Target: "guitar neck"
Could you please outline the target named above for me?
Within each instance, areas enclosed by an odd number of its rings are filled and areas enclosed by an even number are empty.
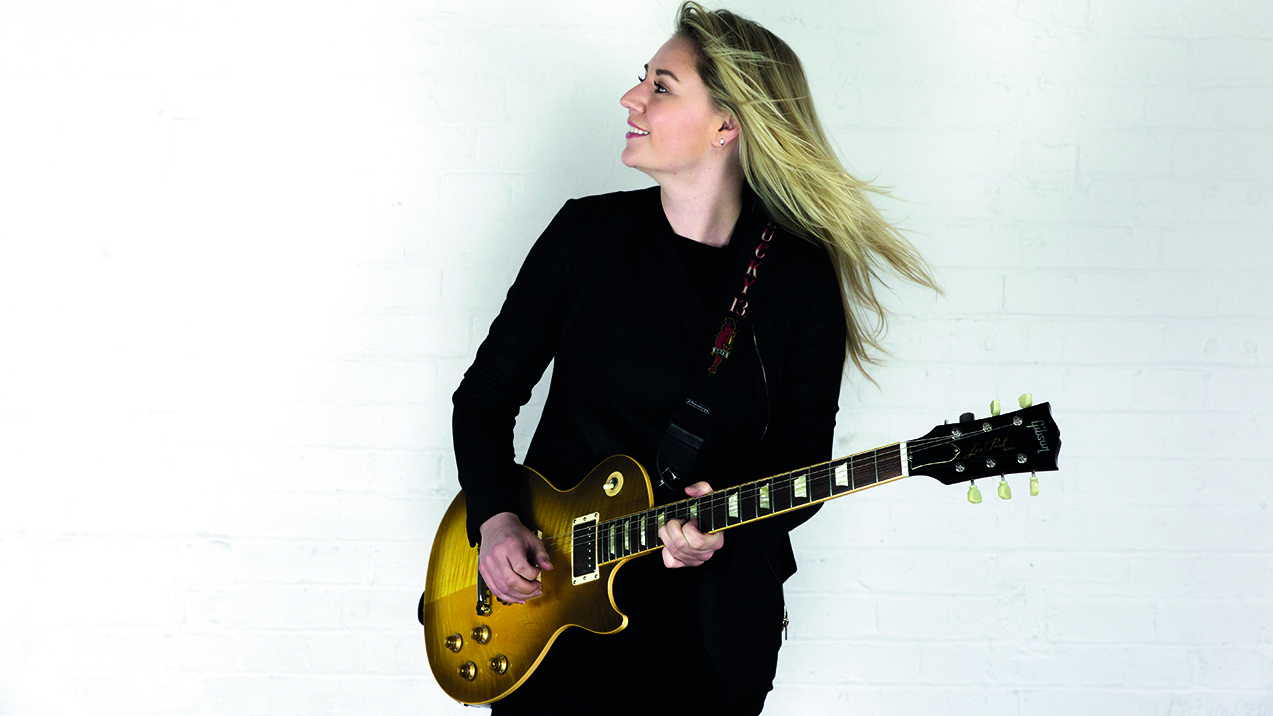
[[[698,520],[698,529],[703,532],[718,532],[796,510],[908,476],[906,443],[902,442],[716,491],[701,497],[687,499],[597,523],[598,562],[605,563],[659,549],[664,545],[658,535],[659,528],[671,519]]]

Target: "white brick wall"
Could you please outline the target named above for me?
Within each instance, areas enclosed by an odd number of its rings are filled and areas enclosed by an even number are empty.
[[[625,115],[616,101],[667,34],[675,4],[436,2],[83,3],[0,0],[0,714],[463,714],[431,682],[413,612],[434,527],[457,487],[449,451],[449,398],[529,245],[566,197],[648,185],[617,161]],[[1272,421],[1273,289],[1273,4],[1252,2],[790,2],[780,8],[750,0],[735,4],[785,37],[803,57],[825,122],[848,163],[904,200],[884,204],[938,267],[945,298],[902,287],[879,388],[850,376],[837,433],[841,453],[923,434],[934,424],[1028,390],[1053,404],[1065,438],[1061,472],[1044,475],[1037,499],[1016,478],[1013,501],[967,506],[962,491],[920,477],[839,501],[795,535],[802,568],[788,586],[793,621],[769,712],[883,714],[1273,714],[1273,493],[1258,436]]]

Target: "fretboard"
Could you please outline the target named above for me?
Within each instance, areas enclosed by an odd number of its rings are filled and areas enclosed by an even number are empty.
[[[601,564],[661,548],[663,544],[658,535],[659,528],[671,519],[698,520],[698,529],[703,532],[717,532],[802,508],[907,476],[905,442],[888,446],[713,492],[702,497],[685,499],[598,523],[596,563]]]

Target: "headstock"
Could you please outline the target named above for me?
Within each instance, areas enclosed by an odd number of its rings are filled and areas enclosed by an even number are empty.
[[[1031,395],[1025,394],[1019,399],[1023,409],[1000,416],[998,399],[992,402],[992,416],[973,420],[968,413],[960,423],[938,426],[922,437],[907,443],[909,474],[930,476],[948,485],[986,477],[1020,473],[1057,470],[1057,454],[1061,445],[1059,429],[1051,416],[1048,402],[1033,406]],[[1005,500],[1012,496],[1006,481],[1000,480],[999,496]],[[969,502],[981,502],[980,492],[974,484],[969,491]],[[1031,494],[1038,494],[1037,477],[1031,477]]]

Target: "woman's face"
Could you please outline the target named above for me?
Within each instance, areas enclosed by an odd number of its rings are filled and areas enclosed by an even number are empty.
[[[687,176],[701,170],[714,152],[721,152],[720,138],[731,139],[735,134],[720,131],[729,118],[713,106],[707,89],[696,71],[693,52],[687,39],[674,37],[662,46],[651,60],[641,81],[621,97],[621,105],[629,110],[626,145],[621,156],[624,165],[641,170],[657,180],[665,176]]]

